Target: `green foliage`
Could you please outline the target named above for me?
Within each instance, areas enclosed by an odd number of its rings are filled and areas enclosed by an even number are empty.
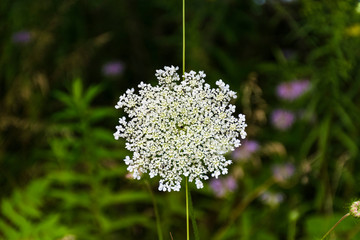
[[[49,196],[57,201],[61,212],[66,213],[63,221],[74,227],[75,234],[81,239],[116,239],[116,232],[129,229],[135,226],[140,226],[153,230],[155,225],[147,220],[152,216],[129,214],[126,210],[128,205],[151,203],[148,192],[140,191],[133,191],[126,188],[118,189],[127,181],[122,177],[125,173],[125,169],[112,159],[124,156],[124,151],[114,148],[116,142],[113,140],[112,132],[98,124],[113,115],[114,110],[107,107],[94,108],[89,105],[101,91],[100,86],[95,86],[84,89],[81,79],[76,79],[72,83],[69,93],[56,91],[55,95],[64,105],[66,109],[53,115],[55,124],[51,127],[52,131],[50,145],[56,161],[67,171],[50,175],[55,187],[49,192]],[[78,171],[70,170],[75,166],[79,167]]]
[[[48,191],[51,181],[46,178],[32,181],[24,190],[17,189],[10,198],[4,199],[1,203],[0,234],[0,238],[6,240],[32,240],[39,239],[50,240],[59,239],[70,234],[72,230],[59,222],[60,214],[55,212],[56,213],[43,212],[42,210],[45,204],[44,199]]]
[[[99,169],[99,171],[84,174],[71,172],[71,171],[52,174],[50,178],[53,180],[54,186],[49,192],[49,196],[53,201],[57,202],[57,206],[64,216],[63,221],[72,226],[75,234],[80,239],[116,239],[116,232],[122,231],[125,237],[127,230],[133,227],[140,226],[150,230],[155,228],[154,223],[150,223],[148,219],[152,216],[147,214],[141,215],[133,215],[126,210],[131,206],[140,205],[149,205],[151,201],[148,193],[141,191],[136,191],[128,189],[121,189],[108,183],[119,180],[120,184],[124,184],[124,179],[118,179],[123,173],[117,169]]]
[[[54,124],[50,125],[49,143],[51,147],[51,153],[54,154],[55,160],[60,164],[74,164],[85,161],[97,161],[100,159],[113,158],[124,154],[123,150],[112,149],[110,152],[109,147],[114,146],[112,131],[101,126],[99,123],[114,115],[114,109],[109,107],[90,107],[91,103],[101,90],[101,86],[95,86],[91,87],[85,91],[83,88],[81,79],[77,79],[72,82],[70,94],[59,91],[55,92],[55,97],[65,106],[65,110],[54,113],[52,117]]]
[[[148,214],[134,215],[128,210],[130,206],[142,205],[147,206],[151,205],[151,199],[146,191],[139,190],[135,191],[128,188],[120,188],[128,181],[123,177],[126,170],[111,159],[115,157],[123,156],[124,152],[112,149],[116,143],[113,139],[112,132],[97,125],[112,114],[112,109],[102,107],[98,108],[90,107],[91,103],[101,90],[98,85],[84,90],[81,79],[77,79],[72,82],[70,92],[56,92],[55,96],[62,102],[65,107],[63,111],[56,113],[52,116],[53,122],[50,126],[49,133],[49,142],[50,150],[47,154],[57,162],[49,162],[49,167],[54,168],[54,163],[59,166],[61,170],[54,170],[37,180],[32,181],[25,190],[17,190],[12,197],[3,201],[1,213],[9,220],[1,220],[1,228],[4,232],[4,239],[57,239],[70,233],[74,235],[79,239],[118,239],[116,233],[122,231],[123,236],[129,235],[129,229],[142,227],[150,231],[155,227],[154,223],[149,221],[152,216]],[[71,231],[67,228],[62,226],[71,226]]]
[[[126,210],[131,206],[141,205],[150,205],[150,198],[148,192],[126,189],[118,190],[114,185],[110,185],[111,180],[118,179],[123,173],[117,169],[106,169],[102,168],[92,174],[83,174],[76,172],[69,171],[53,172],[48,176],[31,182],[32,183],[23,190],[16,190],[11,197],[2,201],[1,212],[3,216],[0,220],[0,231],[3,235],[3,239],[11,240],[30,239],[58,239],[70,234],[74,235],[79,239],[118,239],[114,233],[122,230],[125,237],[127,230],[133,227],[141,226],[150,231],[155,228],[155,224],[148,221],[152,216],[148,214],[140,215],[133,215]]]

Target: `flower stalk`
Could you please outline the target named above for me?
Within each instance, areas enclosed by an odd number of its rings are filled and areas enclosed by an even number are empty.
[[[335,229],[337,225],[350,215],[356,218],[360,218],[360,201],[356,201],[351,204],[351,205],[348,213],[343,216],[332,228],[320,239],[323,240]]]
[[[336,226],[346,218],[351,215],[349,214],[351,213],[349,213],[345,214],[332,228],[320,239],[323,240],[336,228]]]
[[[190,238],[189,235],[190,237],[189,219],[189,198],[188,181],[186,177],[185,181],[186,189],[186,218],[187,234],[187,240],[191,239]]]
[[[185,76],[185,0],[182,0],[182,46],[182,58],[183,76]],[[186,191],[186,218],[187,236],[187,240],[191,239],[190,238],[189,219],[189,199],[188,194],[189,196],[188,183],[188,179],[189,178],[185,177]]]

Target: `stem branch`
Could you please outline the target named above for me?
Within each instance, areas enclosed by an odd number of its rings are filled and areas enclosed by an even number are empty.
[[[323,240],[335,229],[335,228],[338,224],[350,215],[350,213],[345,214],[332,228],[320,239]]]

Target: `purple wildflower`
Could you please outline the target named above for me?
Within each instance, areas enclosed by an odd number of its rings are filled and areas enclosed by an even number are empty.
[[[236,161],[237,159],[240,160],[249,159],[253,153],[254,153],[259,149],[259,145],[257,141],[251,140],[246,140],[240,147],[236,148],[232,155],[232,156]]]
[[[237,188],[237,184],[235,179],[233,177],[229,176],[225,178],[223,184],[224,182],[224,184],[229,191],[233,191]]]
[[[231,176],[228,176],[228,177],[220,179],[217,179],[215,178],[210,181],[210,186],[214,192],[217,197],[224,197],[227,193],[232,192],[237,188],[237,184],[235,179]]]
[[[225,195],[226,192],[224,188],[221,180],[219,179],[213,178],[210,182],[210,186],[214,192],[216,196],[220,197]]]
[[[298,98],[302,95],[307,91],[309,90],[310,86],[310,81],[305,79],[306,80],[296,80],[289,82],[284,82],[278,85],[276,91],[278,97],[285,100],[292,101]]]
[[[102,71],[105,76],[112,77],[118,76],[122,74],[124,69],[124,64],[120,61],[111,61],[113,62],[109,62],[103,65],[102,70]]]
[[[30,42],[31,38],[31,33],[28,31],[22,30],[24,31],[19,31],[14,33],[12,36],[12,42],[14,43],[21,44],[25,44],[29,42]]]
[[[295,171],[295,168],[293,164],[291,163],[285,163],[287,164],[279,165],[275,165],[272,170],[273,174],[273,176],[275,179],[275,180],[279,182],[283,182],[287,180],[291,177],[292,177]]]
[[[292,112],[285,110],[281,109],[277,109],[273,111],[271,116],[271,120],[274,127],[280,130],[286,130],[291,127],[294,122],[295,118],[295,116]]]

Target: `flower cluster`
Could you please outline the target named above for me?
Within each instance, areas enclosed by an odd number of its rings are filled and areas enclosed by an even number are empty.
[[[354,202],[353,202],[350,208],[350,213],[353,217],[360,218],[360,201],[356,201]]]
[[[237,118],[233,116],[236,107],[230,103],[230,99],[236,98],[236,93],[230,89],[221,79],[216,82],[217,88],[213,89],[204,80],[205,74],[201,71],[197,73],[193,71],[184,74],[182,81],[177,73],[178,67],[171,66],[157,71],[155,75],[160,83],[156,87],[142,82],[139,85],[139,94],[135,94],[133,89],[128,89],[124,95],[120,96],[119,101],[115,107],[122,108],[128,114],[130,121],[123,117],[119,119],[119,123],[114,134],[115,139],[122,138],[126,139],[126,148],[134,153],[131,159],[128,155],[124,160],[128,167],[128,171],[132,173],[135,179],[140,179],[142,173],[149,173],[150,177],[160,176],[159,191],[180,191],[182,176],[187,177],[190,182],[195,181],[197,188],[203,188],[202,180],[207,180],[209,174],[216,179],[219,175],[228,173],[227,166],[233,162],[222,155],[233,150],[241,144],[239,138],[245,139],[246,135],[245,128],[245,116],[241,114]]]

